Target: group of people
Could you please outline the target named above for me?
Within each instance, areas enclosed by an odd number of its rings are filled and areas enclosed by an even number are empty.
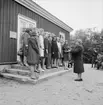
[[[103,52],[99,52],[94,48],[92,52],[92,67],[97,68],[98,71],[100,68],[103,69]]]
[[[18,52],[18,54],[20,57],[21,64],[30,68],[31,72],[31,78],[33,79],[37,79],[36,73],[40,73],[40,71],[45,71],[45,69],[55,68],[53,67],[59,68],[60,66],[64,66],[64,69],[67,70],[68,70],[68,64],[72,62],[70,61],[74,61],[74,72],[77,73],[78,73],[78,78],[75,80],[80,81],[81,81],[81,73],[84,72],[82,57],[82,54],[83,50],[79,42],[80,41],[76,41],[78,42],[76,47],[69,47],[67,39],[65,42],[55,35],[54,33],[46,32],[41,28],[25,28],[27,29],[23,29],[23,33],[21,35],[20,42],[20,46],[21,46]],[[75,70],[79,69],[80,73],[77,71]],[[79,58],[77,57],[75,56],[79,56]],[[77,47],[78,46],[80,47]],[[79,59],[79,62],[78,61]],[[79,67],[78,65],[79,64]]]

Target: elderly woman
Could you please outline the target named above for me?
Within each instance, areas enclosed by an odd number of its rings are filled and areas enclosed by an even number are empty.
[[[77,73],[78,75],[77,79],[74,80],[77,81],[82,81],[82,73],[84,72],[83,59],[83,50],[82,41],[78,39],[75,44],[76,44],[74,47],[74,49],[73,47],[71,51],[74,62],[74,73]]]
[[[37,79],[36,72],[38,73],[37,68],[36,69],[38,62],[39,64],[39,55],[40,57],[39,53],[39,49],[37,40],[36,36],[37,38],[36,34],[36,30],[34,30],[31,32],[31,36],[32,37],[28,38],[28,49],[27,62],[29,64],[31,72],[31,78],[33,79]]]

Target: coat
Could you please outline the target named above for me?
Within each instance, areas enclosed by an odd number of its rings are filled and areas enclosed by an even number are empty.
[[[46,38],[44,38],[44,56],[47,57],[48,57],[48,39]]]
[[[74,63],[74,73],[83,73],[84,72],[83,59],[83,46],[82,45],[78,45],[76,46],[71,50],[72,56]]]
[[[70,48],[68,44],[64,44],[63,47],[63,60],[65,61],[69,61],[69,50]]]
[[[53,40],[52,43],[52,48],[51,46],[52,51],[51,49],[52,53],[52,56],[54,59],[59,57],[58,53],[59,51],[58,47],[57,42]]]
[[[25,31],[21,37],[20,42],[22,42],[23,46],[22,44],[23,50],[24,57],[25,56],[27,56],[27,50],[28,42],[28,38],[30,38],[30,35],[26,32]]]
[[[27,62],[29,65],[34,65],[39,63],[39,49],[37,41],[36,36],[34,37],[28,38],[28,49]]]
[[[39,37],[40,49],[39,47],[40,52],[40,56],[43,57],[44,57],[44,39],[42,35],[40,35]]]

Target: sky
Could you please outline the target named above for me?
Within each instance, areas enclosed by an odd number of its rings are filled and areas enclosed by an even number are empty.
[[[96,27],[98,29],[102,29],[103,27],[103,0],[32,0],[35,2],[45,9],[52,14],[61,20],[69,26],[73,28],[75,30],[73,31],[80,29],[91,28]]]

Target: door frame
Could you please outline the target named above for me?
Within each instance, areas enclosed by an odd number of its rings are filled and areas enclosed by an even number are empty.
[[[18,18],[17,23],[18,23],[17,30],[17,53],[19,50],[20,46],[19,45],[20,33],[20,21],[21,19],[25,21],[27,21],[27,23],[31,23],[35,25],[36,28],[37,26],[37,22],[34,20],[30,18],[20,14],[18,14],[18,16],[17,20]],[[17,61],[18,59],[18,54],[17,56]]]

